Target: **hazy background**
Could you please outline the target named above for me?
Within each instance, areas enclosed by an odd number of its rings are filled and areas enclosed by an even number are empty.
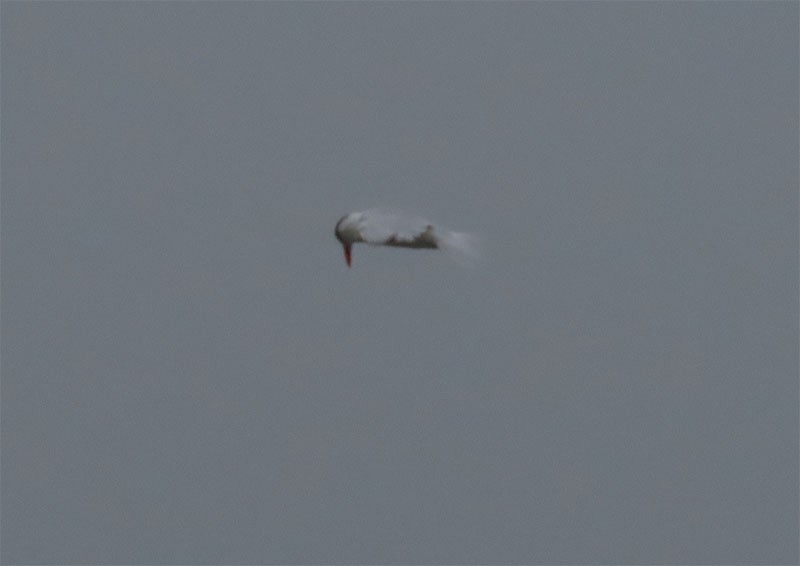
[[[442,3],[3,2],[2,15],[2,561],[6,563],[747,563],[798,563],[798,2]],[[340,214],[373,206],[396,207],[483,237],[483,262],[469,270],[434,252],[357,248],[348,271],[332,229]]]

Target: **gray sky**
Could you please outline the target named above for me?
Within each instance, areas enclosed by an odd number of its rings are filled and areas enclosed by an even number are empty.
[[[798,563],[798,2],[442,3],[3,2],[2,15],[2,562],[11,563]],[[348,271],[332,229],[339,215],[371,206],[396,207],[481,236],[484,260],[469,270],[435,252],[358,248]]]

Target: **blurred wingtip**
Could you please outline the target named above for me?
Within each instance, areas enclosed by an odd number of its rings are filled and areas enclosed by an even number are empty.
[[[458,263],[467,267],[474,267],[480,261],[482,248],[480,239],[476,235],[459,232],[450,232],[440,237],[440,248],[444,251]]]

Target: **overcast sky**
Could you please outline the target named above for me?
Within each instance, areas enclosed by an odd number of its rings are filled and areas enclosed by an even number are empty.
[[[798,2],[483,2],[443,3],[3,2],[2,12],[2,563],[6,564],[482,563],[797,564],[798,546]],[[342,213],[376,206],[396,207],[482,238],[483,260],[469,269],[436,252],[357,247],[348,270],[332,229]]]

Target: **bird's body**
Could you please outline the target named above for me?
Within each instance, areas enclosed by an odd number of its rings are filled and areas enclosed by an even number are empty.
[[[340,218],[335,227],[335,236],[342,243],[346,262],[350,267],[352,260],[352,246],[356,243],[364,243],[377,246],[385,246],[418,249],[439,249],[443,247],[458,248],[462,252],[472,253],[471,238],[465,234],[436,229],[432,224],[420,218],[399,213],[374,209],[366,211],[350,213]]]

